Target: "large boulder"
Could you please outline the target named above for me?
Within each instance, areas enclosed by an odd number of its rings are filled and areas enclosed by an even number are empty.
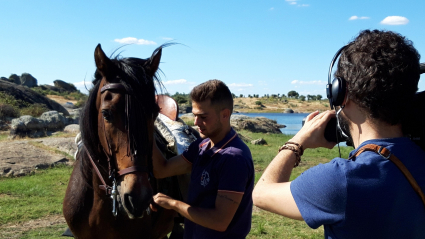
[[[23,73],[20,78],[20,84],[31,88],[32,87],[36,87],[37,85],[37,79],[32,76],[31,74],[27,73]]]
[[[53,82],[55,87],[64,89],[65,90],[71,92],[77,91],[76,87],[72,84],[67,83],[61,80],[56,80]]]
[[[18,84],[18,85],[21,84],[20,77],[18,75],[14,74],[13,74],[9,76],[9,81],[13,83]]]
[[[274,120],[269,119],[265,117],[250,117],[243,115],[232,115],[231,118],[231,126],[236,130],[247,130],[253,132],[270,133],[274,133],[281,134],[280,128],[282,128],[286,127],[285,125],[281,125],[279,124]]]
[[[11,127],[10,135],[15,136],[17,135],[22,136],[36,137],[43,136],[44,134],[45,123],[37,118],[27,115],[12,120]]]
[[[6,81],[0,81],[0,92],[3,92],[12,96],[16,99],[31,104],[39,103],[40,104],[44,104],[47,108],[51,110],[55,110],[62,113],[66,116],[69,115],[68,111],[62,106],[58,103],[26,87],[19,85],[14,84]],[[19,106],[24,108],[24,104]]]
[[[61,92],[60,93],[64,91],[65,90],[54,86],[48,85],[40,85],[40,88],[43,90],[49,90],[57,92]]]
[[[0,77],[0,80],[11,82],[10,81],[8,78],[4,77]]]
[[[68,123],[68,119],[65,117],[60,113],[56,111],[47,111],[49,112],[44,112],[39,118],[39,119],[44,121],[46,130],[51,131],[55,131],[62,130]]]

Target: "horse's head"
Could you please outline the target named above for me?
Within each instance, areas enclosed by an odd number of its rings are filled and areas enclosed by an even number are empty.
[[[157,48],[149,59],[129,58],[117,59],[109,59],[102,50],[99,43],[95,50],[95,60],[97,69],[95,74],[94,87],[89,97],[89,101],[93,101],[90,108],[85,110],[85,114],[93,115],[85,118],[91,118],[82,129],[84,143],[91,154],[100,155],[99,164],[104,166],[108,173],[113,178],[109,180],[110,184],[115,177],[118,187],[121,214],[125,211],[130,219],[142,216],[152,199],[153,193],[149,180],[152,169],[152,148],[154,124],[154,120],[160,110],[155,101],[155,75],[159,65],[162,48]],[[96,131],[97,135],[87,131]]]

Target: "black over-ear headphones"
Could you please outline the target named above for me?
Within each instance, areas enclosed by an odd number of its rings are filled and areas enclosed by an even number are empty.
[[[348,45],[346,45],[339,49],[335,55],[332,60],[329,68],[328,79],[328,83],[326,86],[327,98],[329,99],[331,110],[335,106],[341,106],[343,103],[346,96],[346,81],[344,78],[340,77],[335,78],[331,82],[331,78],[332,70],[333,66],[338,57],[344,49],[346,49]]]

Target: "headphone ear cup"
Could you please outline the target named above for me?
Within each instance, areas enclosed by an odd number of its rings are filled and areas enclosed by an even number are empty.
[[[343,78],[337,77],[339,78],[335,78],[332,82],[332,90],[331,88],[332,96],[332,102],[334,106],[340,106],[343,104],[346,94],[346,82],[344,78]]]

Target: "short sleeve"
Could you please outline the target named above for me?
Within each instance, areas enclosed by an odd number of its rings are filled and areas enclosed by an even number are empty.
[[[190,162],[193,163],[198,156],[200,148],[199,146],[203,140],[204,139],[200,138],[190,144],[189,146],[182,154],[183,157]]]
[[[253,177],[253,171],[248,166],[247,159],[240,155],[226,155],[226,156],[220,168],[218,173],[219,177],[219,181],[218,190],[221,191],[230,191],[235,192],[244,193],[247,187],[250,177]]]
[[[324,224],[335,224],[343,221],[345,217],[345,211],[347,199],[347,182],[343,163],[337,161],[339,159],[335,159],[326,164],[320,164],[305,171],[291,183],[290,189],[299,210],[304,220],[311,228],[315,229]]]

